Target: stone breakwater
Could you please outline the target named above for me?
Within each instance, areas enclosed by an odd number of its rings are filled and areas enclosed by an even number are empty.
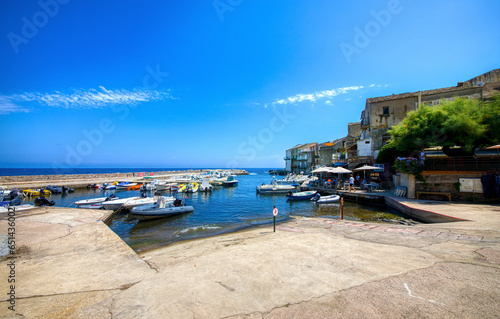
[[[56,175],[34,175],[12,176],[0,176],[0,185],[8,187],[19,187],[23,188],[38,187],[49,185],[63,185],[74,188],[84,188],[89,184],[106,182],[121,181],[142,180],[142,177],[167,178],[173,175],[184,175],[205,173],[213,170],[180,170],[178,171],[140,172],[128,173],[115,173],[93,174],[78,174]],[[249,173],[245,170],[234,169],[230,170],[226,170],[237,175],[246,175]]]

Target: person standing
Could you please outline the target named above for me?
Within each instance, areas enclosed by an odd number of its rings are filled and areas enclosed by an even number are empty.
[[[423,166],[424,166],[424,164],[426,157],[425,153],[423,149],[421,149],[420,152],[420,165]]]
[[[361,175],[357,174],[355,184],[356,186],[360,186],[360,176]]]
[[[350,175],[349,184],[349,191],[350,193],[352,189],[355,193],[354,185],[354,182],[355,180],[352,174]]]

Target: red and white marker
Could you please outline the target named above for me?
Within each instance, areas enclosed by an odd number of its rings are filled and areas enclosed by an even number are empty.
[[[276,216],[278,215],[278,210],[275,206],[273,210],[273,215]]]

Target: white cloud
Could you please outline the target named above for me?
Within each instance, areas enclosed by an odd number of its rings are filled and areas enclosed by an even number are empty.
[[[332,102],[329,100],[328,99],[325,103],[325,104],[330,105],[332,105]]]
[[[359,90],[365,88],[362,86],[353,86],[349,87],[337,88],[336,89],[320,91],[312,93],[304,94],[299,94],[283,99],[278,99],[271,103],[271,105],[295,104],[302,102],[315,102],[322,99],[327,99],[331,103],[330,99],[340,94],[345,94],[351,92],[349,91],[354,91]]]
[[[42,106],[67,108],[68,109],[87,109],[107,107],[114,105],[135,105],[152,101],[159,101],[169,99],[174,99],[169,92],[143,89],[129,90],[108,90],[101,86],[98,90],[94,89],[84,90],[74,90],[70,93],[57,91],[50,93],[30,92],[8,95],[0,95],[0,114],[5,114],[15,112],[28,112],[30,108]]]

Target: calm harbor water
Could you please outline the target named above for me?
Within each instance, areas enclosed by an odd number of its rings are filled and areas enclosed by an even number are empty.
[[[285,195],[261,195],[256,193],[256,187],[263,183],[268,183],[271,179],[267,169],[248,169],[251,175],[238,176],[239,186],[229,188],[217,187],[210,193],[180,194],[186,204],[194,207],[194,213],[168,218],[139,222],[126,213],[116,213],[109,223],[109,227],[134,249],[139,252],[166,245],[178,241],[211,236],[234,231],[250,227],[272,223],[273,218],[272,210],[275,205],[280,211],[276,221],[285,221],[291,216],[311,216],[331,218],[340,218],[340,204],[325,204],[319,205],[309,201],[299,202],[287,202]],[[344,211],[344,219],[383,222],[382,219],[402,219],[406,217],[388,208],[367,206],[349,202],[345,202]],[[73,193],[65,195],[52,195],[49,199],[56,202],[56,206],[67,207],[74,207],[73,202],[83,199],[106,196],[116,192],[116,196],[122,198],[140,196],[140,191],[105,191],[93,190],[77,190]],[[165,196],[170,196],[170,192],[166,192]]]

